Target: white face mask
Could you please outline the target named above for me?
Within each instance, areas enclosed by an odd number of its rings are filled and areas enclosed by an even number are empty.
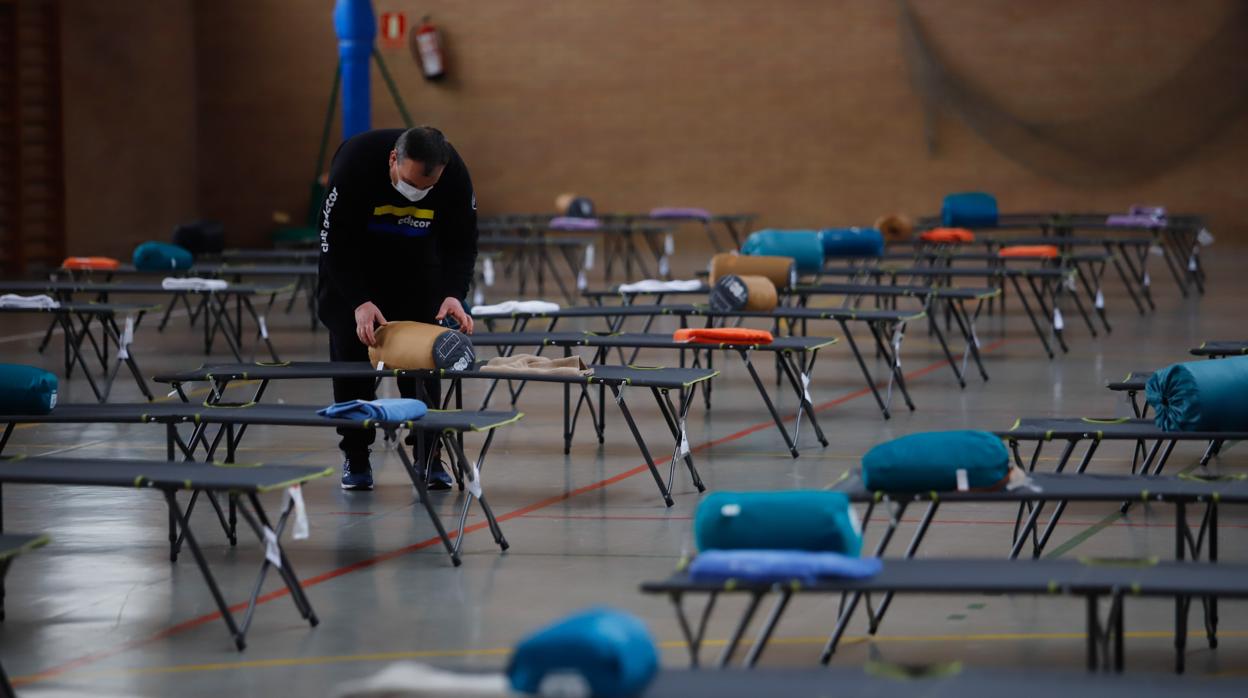
[[[404,197],[413,203],[422,200],[431,190],[433,186],[423,189],[418,188],[411,185],[401,179],[397,179],[393,184],[394,188]]]

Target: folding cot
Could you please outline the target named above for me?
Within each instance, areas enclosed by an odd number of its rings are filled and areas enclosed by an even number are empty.
[[[902,695],[918,698],[995,698],[1008,695],[1012,698],[1052,698],[1056,696],[1096,696],[1100,698],[1171,698],[1175,696],[1240,698],[1243,685],[1233,680],[1179,678],[1147,674],[1136,676],[1063,673],[1045,669],[1016,671],[966,668],[959,662],[916,667],[870,662],[864,667],[837,667],[813,669],[755,669],[750,671],[734,670],[665,669],[660,671],[640,698],[687,698],[691,696],[714,696],[718,698],[755,698],[768,695],[789,698],[826,698],[832,694],[865,698],[895,698]]]
[[[1107,255],[1134,304],[1141,315],[1146,313],[1145,303],[1148,310],[1156,309],[1151,292],[1151,277],[1148,270],[1149,252],[1154,242],[1153,237],[1089,237],[1079,238],[1066,236],[1060,237],[1005,237],[986,236],[977,238],[976,242],[985,246],[989,253],[995,253],[1005,246],[1018,245],[1054,245],[1067,254],[1071,254],[1080,249],[1101,247]]]
[[[169,297],[170,301],[157,329],[163,331],[179,301],[187,308],[192,326],[200,315],[204,316],[203,337],[205,354],[210,354],[218,331],[237,361],[242,361],[243,331],[244,312],[256,326],[258,336],[265,344],[274,361],[280,360],[269,336],[266,315],[278,293],[290,290],[291,286],[232,284],[223,289],[204,290],[198,289],[166,289],[159,283],[108,283],[65,281],[2,281],[0,285],[0,293],[45,293],[67,302],[80,294],[92,296],[97,302],[108,303],[112,295],[149,295]],[[252,301],[253,297],[268,295],[269,299],[264,312],[258,312]],[[53,332],[51,327],[43,340],[45,345]],[[198,299],[193,307],[190,299],[193,295]]]
[[[16,534],[0,534],[0,621],[4,620],[4,580],[10,566],[17,556],[31,550],[45,545],[49,539],[42,535]],[[4,669],[0,665],[0,698],[13,698],[15,694]]]
[[[532,240],[550,241],[569,237],[580,238],[590,237],[601,240],[604,275],[608,282],[612,277],[616,264],[622,265],[626,277],[632,278],[634,266],[646,277],[652,276],[642,254],[642,244],[646,245],[652,254],[660,275],[665,275],[663,268],[667,263],[667,251],[665,243],[660,243],[656,237],[673,231],[670,226],[628,221],[607,220],[603,218],[585,219],[584,227],[566,228],[550,225],[558,217],[546,214],[500,216],[479,221],[480,230],[489,230]]]
[[[171,523],[175,520],[238,650],[243,650],[262,586],[269,569],[276,569],[300,614],[314,628],[319,622],[280,543],[295,504],[294,496],[285,496],[276,523],[270,520],[258,496],[262,493],[286,490],[334,473],[332,469],[306,466],[197,463],[177,463],[141,460],[77,459],[47,457],[0,460],[0,484],[22,484],[160,489],[168,506]],[[241,622],[236,620],[221,592],[192,530],[190,509],[182,509],[175,494],[183,490],[227,495],[266,551]]]
[[[708,240],[717,253],[724,250],[715,233],[714,226],[720,224],[732,242],[728,249],[739,249],[745,231],[758,216],[751,213],[723,214],[712,214],[704,216],[691,210],[672,209],[657,216],[652,213],[621,213],[607,214],[601,217],[603,220],[629,223],[662,221],[670,223],[685,222],[698,222],[702,224]]]
[[[449,379],[451,384],[444,397],[444,408],[454,399],[456,408],[462,408],[462,381],[471,379],[504,380],[523,383],[536,382],[561,384],[564,389],[563,411],[564,453],[569,453],[581,402],[574,413],[570,404],[570,387],[578,386],[583,396],[590,387],[610,388],[617,404],[667,505],[673,505],[671,491],[677,462],[683,459],[698,492],[705,490],[688,448],[686,421],[694,388],[718,375],[716,371],[698,368],[659,368],[593,365],[593,374],[588,376],[548,375],[514,371],[481,370],[482,361],[469,371],[377,369],[366,363],[340,362],[295,362],[279,364],[241,364],[205,366],[194,370],[154,376],[156,382],[169,384],[186,401],[185,384],[199,381],[211,383],[210,404],[220,404],[230,383],[239,380],[260,381],[249,401],[258,403],[273,380],[345,378],[418,378],[436,375]],[[636,424],[625,395],[629,386],[650,390],[675,442],[666,483],[660,474],[645,440]],[[604,441],[605,417],[600,409],[594,415],[592,401],[588,405],[599,443]],[[679,399],[673,404],[669,392],[678,390]],[[519,392],[513,390],[511,406],[515,407]]]
[[[1218,504],[1248,504],[1248,479],[1232,476],[1224,477],[1132,475],[1094,475],[1078,470],[1073,474],[1064,474],[1060,467],[1056,473],[1029,473],[1027,485],[1010,489],[963,491],[917,492],[868,490],[857,472],[847,472],[828,488],[844,494],[852,501],[868,505],[863,516],[864,532],[876,507],[883,504],[889,520],[872,554],[877,557],[885,554],[910,504],[926,502],[927,506],[904,553],[904,559],[913,559],[943,503],[1017,503],[1030,508],[1030,513],[1016,524],[1008,559],[1017,559],[1030,542],[1032,558],[1038,559],[1045,549],[1068,502],[1110,502],[1172,503],[1175,508],[1175,559],[1218,561]],[[831,657],[863,595],[855,593],[843,606],[834,631],[825,650],[825,657]],[[1205,630],[1211,645],[1216,646],[1217,601],[1205,598]],[[870,633],[876,633],[891,601],[891,594],[886,594],[878,609],[873,609],[868,598],[867,609]],[[1200,525],[1194,531],[1187,519],[1188,505],[1206,506]],[[1052,501],[1057,505],[1041,532],[1038,526],[1043,508]],[[1179,598],[1176,610],[1186,623],[1189,599]]]
[[[212,461],[223,444],[226,451],[225,462],[233,462],[246,427],[257,425],[332,428],[345,427],[381,430],[394,441],[403,428],[415,435],[417,454],[425,454],[425,438],[471,431],[488,433],[476,463],[468,459],[457,439],[445,439],[455,457],[453,464],[459,476],[467,480],[470,497],[466,497],[460,514],[459,533],[463,532],[469,507],[474,497],[479,501],[496,542],[505,551],[508,545],[484,496],[479,475],[496,429],[519,420],[524,416],[517,412],[431,411],[418,421],[389,421],[322,417],[315,406],[253,404],[235,407],[198,406],[178,403],[149,403],[145,404],[64,404],[45,415],[0,415],[0,421],[7,423],[0,441],[1,454],[17,424],[100,424],[160,424],[166,427],[166,456],[171,462],[180,455],[191,462],[202,449],[204,461]],[[460,565],[459,552],[462,534],[453,545],[427,494],[423,463],[413,463],[405,449],[398,449],[399,456],[425,508],[454,564]],[[229,522],[210,492],[208,498],[228,535],[234,541],[233,510]],[[171,556],[176,559],[180,539],[175,535],[176,521],[170,519]],[[189,438],[183,438],[178,429],[179,424],[190,424],[194,428]],[[215,436],[208,436],[208,426],[218,426]],[[188,516],[196,498],[194,494],[188,508]]]
[[[800,416],[805,413],[821,445],[827,446],[828,442],[817,420],[810,392],[811,376],[819,350],[836,343],[834,338],[781,337],[769,344],[693,344],[675,341],[671,335],[645,334],[613,334],[534,332],[510,333],[478,333],[473,336],[474,346],[499,346],[501,355],[508,355],[518,346],[546,347],[550,346],[563,347],[565,355],[570,355],[572,347],[593,347],[598,350],[592,361],[599,362],[613,349],[663,349],[680,351],[683,366],[685,350],[694,352],[693,367],[701,367],[699,352],[719,350],[736,352],[742,360],[762,399],[793,457],[798,457],[797,441],[800,434]],[[799,403],[798,421],[791,433],[786,426],[752,362],[750,353],[757,350],[774,353]],[[703,390],[709,408],[709,385],[703,384]]]
[[[1190,350],[1191,355],[1201,356],[1211,358],[1222,358],[1228,356],[1248,355],[1248,341],[1205,341],[1200,346]]]
[[[841,309],[856,308],[862,297],[871,296],[877,299],[876,309],[896,309],[895,302],[881,304],[881,300],[909,297],[918,300],[933,323],[932,331],[944,348],[948,346],[941,327],[935,325],[934,306],[937,300],[942,303],[947,316],[955,319],[966,344],[960,361],[954,359],[949,351],[945,352],[960,387],[965,387],[965,374],[968,357],[974,360],[983,380],[987,380],[988,376],[979,353],[979,343],[975,325],[985,302],[1000,295],[1000,289],[908,285],[904,286],[871,284],[823,283],[819,284],[800,284],[790,289],[777,289],[781,297],[792,301],[792,306],[807,308],[811,297],[828,295],[843,296],[847,299]],[[703,283],[696,288],[681,290],[625,291],[618,287],[608,290],[588,290],[581,293],[595,306],[604,306],[607,298],[619,298],[623,306],[631,306],[644,296],[653,305],[661,305],[668,296],[708,296],[711,287]],[[966,301],[975,301],[978,305],[973,313],[966,309]],[[648,318],[641,332],[648,332],[654,318]]]
[[[75,364],[80,367],[98,401],[106,402],[121,365],[125,364],[142,393],[150,401],[153,397],[131,351],[135,330],[146,313],[158,310],[160,305],[71,302],[63,302],[56,308],[0,306],[0,314],[19,314],[30,313],[51,314],[53,320],[38,351],[43,352],[58,326],[63,330],[65,377],[70,379]],[[89,345],[103,372],[105,381],[101,390],[83,353],[84,340]],[[116,349],[116,362],[110,367],[109,354]],[[92,325],[97,323],[100,327],[98,338],[92,329]],[[118,324],[119,315],[125,319]]]
[[[953,280],[961,278],[987,279],[990,283],[1008,279],[1015,290],[1039,340],[1050,359],[1055,355],[1050,345],[1049,336],[1054,338],[1063,352],[1069,351],[1064,336],[1065,322],[1060,310],[1059,301],[1064,290],[1069,291],[1068,285],[1075,277],[1072,269],[1000,267],[970,268],[825,266],[821,272],[825,276],[836,276],[853,278],[867,278],[878,284],[889,283],[895,285],[900,277],[924,278],[932,285],[949,285]],[[1085,323],[1095,336],[1095,327],[1078,293],[1069,293]],[[1034,310],[1024,294],[1020,279],[1026,282],[1038,307]],[[1037,317],[1037,310],[1050,329],[1046,333]]]
[[[1124,606],[1126,597],[1170,597],[1178,599],[1195,596],[1248,598],[1248,565],[1146,560],[1070,560],[904,559],[887,558],[879,574],[865,579],[823,578],[813,585],[732,580],[725,583],[693,581],[687,572],[678,572],[666,580],[641,584],[643,593],[667,595],[672,600],[694,666],[706,635],[708,622],[720,595],[748,594],[748,603],[719,658],[720,667],[729,664],[764,597],[773,592],[779,597],[761,626],[742,664],[752,667],[761,656],[792,597],[798,593],[831,593],[1016,594],[1082,596],[1087,604],[1087,669],[1122,671],[1125,657]],[[684,608],[684,596],[705,595],[709,597],[694,626]],[[1186,638],[1185,617],[1177,618],[1175,644],[1180,666]],[[1101,619],[1100,599],[1109,598],[1108,617]]]
[[[593,250],[595,239],[591,237],[570,235],[546,238],[491,234],[479,236],[478,248],[512,253],[503,264],[505,273],[516,277],[520,293],[527,293],[531,277],[539,296],[544,293],[547,274],[555,283],[564,297],[570,302],[575,299],[576,289],[586,284],[584,270],[593,266]],[[553,252],[557,252],[567,271],[567,278],[560,272]]]
[[[523,332],[532,319],[550,320],[545,332],[552,333],[561,318],[603,319],[607,322],[607,334],[618,334],[628,318],[652,318],[666,316],[678,318],[682,327],[687,326],[689,317],[705,317],[708,327],[718,320],[768,319],[778,331],[780,322],[794,323],[824,320],[836,321],[840,326],[870,389],[884,417],[890,418],[889,406],[893,385],[896,384],[910,410],[916,409],[906,387],[900,364],[900,348],[907,323],[927,317],[924,311],[864,310],[825,308],[795,308],[783,307],[767,312],[736,311],[726,312],[713,311],[708,305],[689,304],[600,306],[566,308],[557,311],[528,313],[515,312],[504,315],[476,316],[493,332],[495,319],[506,318],[512,319],[511,332]],[[888,401],[882,396],[848,327],[849,322],[863,322],[871,332],[877,350],[889,366],[890,377],[887,386]],[[817,339],[817,349],[832,343],[826,339]],[[799,343],[788,346],[790,351],[807,345]],[[680,344],[677,348],[694,348],[700,345]],[[948,346],[944,346],[946,356],[953,362]],[[760,344],[757,349],[776,351]]]

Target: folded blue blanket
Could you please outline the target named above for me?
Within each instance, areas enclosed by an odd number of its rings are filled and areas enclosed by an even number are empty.
[[[333,418],[368,419],[392,422],[419,420],[429,411],[425,403],[416,399],[397,398],[399,399],[380,399],[371,401],[355,400],[337,403],[317,411],[319,415]]]
[[[795,581],[808,585],[814,584],[821,578],[858,579],[872,577],[881,571],[883,562],[877,557],[858,558],[829,552],[815,552],[792,550],[708,550],[698,554],[689,567],[690,578],[696,582],[723,582],[730,580],[770,583],[785,583]]]

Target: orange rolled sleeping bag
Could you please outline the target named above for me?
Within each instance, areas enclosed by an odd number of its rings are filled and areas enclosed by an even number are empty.
[[[470,369],[475,362],[475,353],[471,342],[466,335],[442,326],[410,321],[396,321],[379,327],[376,332],[377,345],[369,348],[369,360],[375,368],[384,363],[384,368],[411,370],[419,369],[428,370],[442,369],[460,371]]]
[[[119,261],[113,258],[93,256],[87,256],[83,257],[69,257],[64,260],[61,267],[68,270],[96,270],[109,271],[118,269],[120,265]]]
[[[1056,258],[1060,255],[1060,251],[1057,246],[1051,245],[1015,245],[1001,248],[997,255],[1002,258],[1044,258],[1049,259]]]
[[[718,312],[747,311],[767,312],[775,309],[778,304],[778,293],[774,284],[767,277],[750,275],[741,276],[730,274],[719,278],[711,289],[710,302],[711,309]]]
[[[965,244],[973,242],[975,238],[974,233],[967,229],[961,228],[935,228],[920,233],[920,239],[926,242],[949,244]]]
[[[751,345],[769,344],[774,341],[774,337],[769,331],[743,328],[686,328],[675,331],[673,339],[678,342],[720,345],[724,344]]]
[[[759,276],[766,277],[776,289],[787,289],[795,282],[796,276],[795,261],[790,257],[742,255],[732,252],[726,252],[713,255],[709,267],[709,282],[712,286],[721,278],[730,274],[741,276]]]

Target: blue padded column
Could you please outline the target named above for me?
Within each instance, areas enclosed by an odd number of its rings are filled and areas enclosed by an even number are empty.
[[[376,22],[371,0],[337,0],[333,15],[335,30],[339,40],[339,54],[342,83],[341,95],[342,113],[342,139],[345,140],[357,134],[371,129],[370,63],[376,31]]]

